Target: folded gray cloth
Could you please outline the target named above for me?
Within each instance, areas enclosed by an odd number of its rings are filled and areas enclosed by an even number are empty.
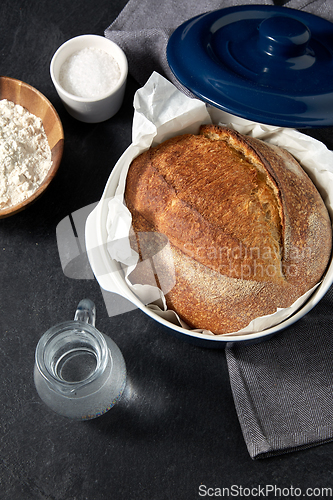
[[[262,343],[251,345],[228,344],[226,354],[234,400],[243,433],[251,458],[264,457],[316,445],[333,439],[333,373],[331,357],[333,350],[333,337],[331,330],[333,322],[332,313],[333,289],[327,295],[313,311],[289,329]],[[130,0],[118,17],[105,31],[105,36],[120,45],[128,56],[130,74],[143,86],[154,70],[170,79],[178,88],[182,88],[169,69],[166,58],[166,46],[170,35],[179,24],[198,14],[220,8],[242,4],[285,5],[290,8],[301,9],[333,21],[333,2],[329,0],[250,1],[238,0],[190,0],[176,5],[173,0]]]
[[[233,396],[239,420],[249,453],[252,458],[262,458],[321,444],[333,440],[333,369],[332,365],[333,337],[332,333],[333,317],[332,311],[333,289],[331,289],[313,311],[309,313],[293,326],[262,343],[250,345],[234,345],[226,348],[226,354]]]

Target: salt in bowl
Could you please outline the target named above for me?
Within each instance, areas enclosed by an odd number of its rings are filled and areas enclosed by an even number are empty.
[[[121,48],[113,42],[102,36],[89,34],[78,36],[67,41],[59,47],[52,58],[50,65],[50,75],[57,92],[69,114],[80,121],[88,123],[96,123],[104,121],[115,115],[119,110],[123,102],[128,70],[127,58]]]

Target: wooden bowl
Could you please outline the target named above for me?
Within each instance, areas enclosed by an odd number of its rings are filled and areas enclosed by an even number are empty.
[[[64,139],[63,128],[59,117],[53,106],[44,95],[33,87],[19,80],[10,77],[0,76],[0,100],[6,99],[20,105],[36,116],[41,118],[51,151],[52,166],[44,180],[37,190],[28,198],[16,205],[0,210],[0,218],[4,218],[12,215],[24,209],[38,198],[46,189],[54,177],[59,167],[63,153],[64,143]]]

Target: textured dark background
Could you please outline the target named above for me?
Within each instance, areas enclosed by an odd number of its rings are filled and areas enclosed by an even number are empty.
[[[125,4],[126,0],[20,0],[2,0],[0,6],[0,74],[20,79],[36,87],[53,103],[62,120],[65,136],[64,157],[58,174],[45,194],[32,206],[20,214],[0,222],[0,500],[126,500],[130,499],[151,500],[188,500],[199,498],[199,485],[222,488],[237,485],[243,488],[269,484],[282,488],[333,486],[333,443],[275,458],[252,461],[247,452],[233,404],[224,351],[203,349],[175,339],[138,310],[109,317],[98,283],[91,279],[70,279],[63,274],[57,248],[56,227],[63,218],[81,208],[99,200],[112,168],[131,140],[132,101],[137,84],[129,77],[124,106],[115,117],[102,124],[84,124],[76,121],[67,114],[57,96],[49,75],[49,61],[58,46],[71,37],[87,33],[102,34]],[[42,333],[51,326],[63,320],[72,319],[77,304],[82,297],[90,297],[97,305],[97,327],[111,336],[122,350],[128,367],[130,387],[123,402],[99,419],[81,423],[70,421],[51,412],[40,400],[35,390],[32,378],[35,346]],[[333,149],[332,129],[309,132]],[[311,312],[312,319],[328,310],[330,303]]]

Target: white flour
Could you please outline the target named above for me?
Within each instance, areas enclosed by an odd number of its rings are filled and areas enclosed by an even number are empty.
[[[51,152],[45,132],[42,124],[42,120],[29,112],[23,107],[5,99],[0,100],[0,210],[13,206],[23,201],[34,193],[41,184],[50,168],[52,164],[51,157]]]

